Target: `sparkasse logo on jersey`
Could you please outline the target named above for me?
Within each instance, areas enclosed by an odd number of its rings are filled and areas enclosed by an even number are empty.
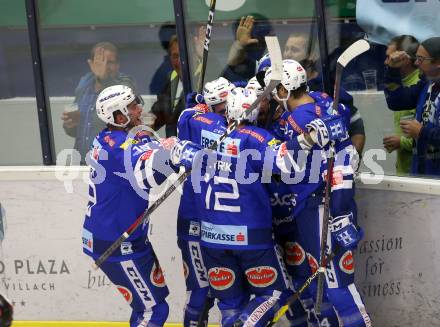
[[[240,139],[235,139],[227,137],[222,143],[218,145],[217,151],[223,154],[233,157],[238,157],[240,152]],[[201,137],[201,145],[205,148],[209,148],[213,143],[219,139],[220,135],[209,131],[202,130]]]
[[[245,226],[221,225],[217,225],[205,222],[202,222],[202,232],[201,239],[206,242],[211,243],[231,245],[248,245],[248,240],[247,227]]]

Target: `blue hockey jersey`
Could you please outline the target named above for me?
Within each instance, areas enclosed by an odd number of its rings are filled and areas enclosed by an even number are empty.
[[[205,205],[207,212],[205,216],[201,217],[201,242],[205,247],[235,249],[263,249],[273,247],[272,230],[272,213],[268,190],[264,182],[269,184],[273,173],[281,174],[287,170],[285,160],[289,160],[288,150],[295,155],[302,149],[295,137],[291,142],[281,144],[269,132],[252,125],[246,125],[233,131],[223,144],[222,148],[218,150],[214,165],[207,168],[207,174],[211,177],[202,188],[201,198]],[[290,169],[289,174],[295,174],[295,169]]]
[[[327,166],[326,153],[328,147],[323,150],[316,145],[312,148],[312,153],[307,159],[307,165],[301,180],[298,183],[290,185],[295,195],[294,215],[299,214],[306,204],[305,199],[314,193],[318,194],[322,194],[324,186],[324,177],[326,173]],[[297,107],[291,112],[284,112],[280,120],[280,125],[284,131],[286,140],[307,132],[306,125],[314,119],[323,117],[331,114],[333,100],[326,94],[319,92],[310,92],[309,94],[315,101],[315,103],[308,103]],[[339,167],[351,163],[354,149],[347,134],[346,139],[335,142],[335,147],[336,153],[342,151],[339,155],[335,167],[337,166],[339,170],[346,170]],[[342,104],[338,106],[338,114],[342,115],[348,128],[350,120],[350,114],[348,109]],[[352,179],[353,170],[350,177],[346,177]],[[346,161],[345,154],[349,157]]]
[[[83,249],[85,253],[96,259],[101,254],[120,236],[131,227],[149,206],[148,197],[150,188],[163,182],[167,176],[173,172],[168,163],[169,151],[163,148],[160,142],[145,136],[130,138],[126,131],[104,129],[94,140],[92,150],[89,154],[89,163],[91,167],[89,190],[89,201],[87,205],[87,211],[83,226]],[[148,224],[144,225],[136,229],[133,233],[108,260],[118,261],[141,256],[146,247]]]
[[[279,178],[274,176],[272,179],[271,183],[268,184],[268,188],[270,196],[270,201],[272,210],[273,224],[273,230],[275,235],[283,235],[292,232],[294,219],[293,212],[293,208],[295,205],[295,194],[292,193],[292,188],[288,185],[282,182]]]
[[[226,130],[226,121],[223,116],[210,112],[202,114],[191,108],[182,111],[178,121],[178,136],[180,140],[188,140],[207,148],[213,144]],[[177,233],[178,237],[187,240],[196,239],[200,239],[200,219],[205,213],[204,202],[200,200],[200,196],[196,194],[197,188],[193,186],[197,183],[202,187],[200,181],[196,180],[196,174],[205,174],[203,169],[193,172],[183,185],[183,192],[180,201],[178,212]],[[198,189],[198,194],[202,191]],[[219,150],[222,146],[222,145],[219,146]]]

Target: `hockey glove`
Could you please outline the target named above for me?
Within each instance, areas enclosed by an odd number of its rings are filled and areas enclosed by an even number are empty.
[[[321,119],[319,118],[313,120],[308,124],[306,126],[311,137],[313,141],[317,144],[322,148],[326,146],[329,142],[345,138],[347,133],[347,129],[341,116],[337,115],[330,115],[332,116],[327,116]]]
[[[190,141],[178,141],[171,150],[170,156],[172,164],[178,167],[184,166],[186,170],[191,169],[195,157],[198,151],[203,148],[199,145]]]
[[[192,92],[186,95],[186,104],[185,102],[186,108],[192,108],[199,104],[205,103],[203,96],[204,95],[199,94],[196,92]]]
[[[345,249],[354,249],[358,243],[363,237],[363,231],[360,227],[356,227],[352,222],[353,218],[353,213],[348,214],[339,216],[331,219],[330,226],[331,233],[333,238],[339,245]]]

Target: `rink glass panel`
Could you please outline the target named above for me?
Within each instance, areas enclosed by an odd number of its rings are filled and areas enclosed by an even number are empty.
[[[10,0],[2,1],[7,9],[2,8],[0,16],[0,121],[2,125],[0,129],[0,166],[29,165],[42,165],[42,158],[37,111],[30,46],[25,14],[24,1],[15,2]]]
[[[151,78],[161,64],[166,53],[159,40],[159,29],[162,24],[174,23],[173,0],[163,1],[132,0],[129,7],[121,1],[65,1],[41,0],[36,2],[39,12],[39,26],[43,69],[46,89],[49,99],[49,118],[54,147],[53,151],[56,156],[61,150],[73,147],[74,138],[64,132],[60,117],[65,107],[73,101],[74,91],[80,78],[89,71],[87,61],[91,47],[99,41],[112,41],[119,49],[120,71],[134,78],[140,94],[146,95],[145,113],[155,100],[155,94],[150,89]],[[355,40],[364,37],[366,31],[372,42],[372,50],[353,61],[344,71],[342,85],[354,98],[354,103],[363,117],[367,137],[364,153],[383,168],[385,174],[395,175],[396,154],[383,151],[382,138],[393,132],[393,112],[388,110],[383,93],[383,66],[387,38],[405,32],[410,28],[423,39],[423,32],[427,30],[432,35],[438,35],[439,22],[430,20],[429,12],[438,12],[439,2],[418,1],[394,2],[379,0],[368,2],[364,0],[326,0],[327,36],[330,60],[334,62],[340,52]],[[42,163],[33,74],[24,3],[10,0],[3,0],[4,8],[0,14],[1,42],[0,63],[3,68],[0,78],[0,91],[2,122],[23,122],[26,126],[18,131],[13,124],[4,124],[0,146],[3,154],[0,159],[0,165],[37,165]],[[314,1],[273,1],[269,7],[266,1],[260,0],[250,1],[218,1],[215,16],[205,81],[215,78],[224,72],[229,50],[235,37],[235,27],[239,18],[249,14],[254,15],[260,28],[260,32],[269,29],[270,33],[278,36],[283,51],[291,34],[308,35],[307,47],[316,58],[320,68]],[[198,27],[206,25],[209,0],[183,0],[191,73],[195,72],[198,65],[194,38]],[[393,26],[387,27],[383,18],[380,26],[376,21],[365,23],[365,5],[375,10],[391,6],[397,8],[416,8],[400,14],[400,19],[393,21]],[[362,164],[361,171],[372,171],[368,165]],[[196,89],[196,79],[192,77],[192,88]],[[378,151],[379,156],[371,155],[370,150]],[[423,7],[424,13],[417,14],[417,10]],[[367,84],[365,77],[374,75]],[[10,148],[21,149],[11,153]]]
[[[38,3],[40,21],[39,28],[46,88],[50,104],[50,112],[51,132],[59,164],[78,164],[74,156],[71,161],[70,156],[60,155],[61,151],[73,148],[75,143],[75,133],[67,133],[63,127],[62,112],[77,109],[69,106],[74,102],[76,89],[81,79],[91,72],[88,64],[93,46],[100,42],[109,42],[115,45],[118,51],[119,72],[125,76],[121,79],[125,82],[128,76],[130,85],[134,85],[137,93],[142,95],[145,102],[144,114],[150,111],[150,107],[156,100],[156,96],[169,79],[170,67],[160,79],[160,83],[152,85],[152,78],[164,61],[168,61],[167,50],[164,46],[175,32],[171,27],[161,32],[161,25],[174,24],[173,0],[159,1],[149,1],[137,0],[127,3],[113,0],[77,1],[65,1],[41,0]],[[91,143],[97,131],[102,127],[93,110],[85,123],[90,123],[92,131],[85,143]],[[89,101],[92,106],[95,101]]]

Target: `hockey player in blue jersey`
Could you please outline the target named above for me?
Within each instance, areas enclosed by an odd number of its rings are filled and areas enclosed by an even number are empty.
[[[371,326],[371,322],[359,293],[354,284],[354,259],[351,251],[362,237],[362,233],[356,225],[356,206],[354,200],[354,183],[353,178],[354,172],[357,167],[356,152],[348,137],[343,140],[335,142],[336,155],[332,181],[330,213],[332,218],[330,225],[331,233],[329,233],[327,253],[334,251],[335,257],[327,264],[326,277],[326,294],[331,306],[323,302],[322,319],[327,319],[331,325],[337,325],[331,305],[335,309],[341,324],[348,327]],[[298,231],[295,236],[301,248],[306,255],[312,272],[318,269],[323,208],[323,201],[324,177],[327,173],[326,168],[326,160],[321,160],[322,153],[314,151],[313,155],[309,156],[305,177],[301,183],[293,186],[295,197],[294,215]],[[298,136],[307,131],[306,127],[309,122],[319,117],[325,117],[331,105],[330,97],[317,93],[307,93],[307,79],[305,71],[300,64],[293,60],[283,60],[283,79],[274,92],[274,97],[286,110],[281,119],[280,125],[284,131],[287,140]],[[349,112],[342,104],[338,109],[338,113],[344,120],[347,127],[349,122]],[[308,277],[300,268],[296,275],[300,283]],[[270,79],[271,69],[266,72],[266,79]],[[343,236],[349,236],[345,240]]]
[[[305,271],[304,275],[310,275],[310,269],[304,252],[295,239],[294,236],[297,231],[293,213],[293,208],[295,197],[290,186],[282,182],[280,175],[273,175],[271,181],[267,186],[269,191],[273,223],[273,233],[276,242],[281,249],[288,274],[293,284],[293,291],[286,292],[286,296],[292,295],[294,290],[298,290],[299,286],[293,272],[295,270],[302,269]],[[306,288],[301,295],[300,300],[294,302],[286,313],[286,317],[289,321],[291,327],[315,327],[319,326],[318,319],[314,312],[314,304],[311,292]],[[267,130],[273,134],[275,138],[281,141],[284,137],[283,132],[279,127],[279,118],[284,111],[281,106],[278,106],[273,115],[270,114],[269,99],[265,99],[265,101],[261,103],[257,120],[257,125],[263,128],[267,126]],[[264,91],[256,77],[250,79],[246,88],[255,90],[258,96]]]
[[[178,239],[178,245],[182,254],[187,294],[184,317],[184,327],[195,326],[200,321],[207,325],[209,308],[213,305],[212,298],[207,299],[209,286],[208,277],[202,256],[200,245],[200,219],[205,211],[197,197],[192,185],[191,177],[185,181],[178,211],[177,233]],[[225,107],[226,97],[234,87],[229,81],[221,77],[213,81],[206,83],[203,92],[204,103],[197,104],[191,108],[185,109],[181,114],[178,121],[178,139],[191,141],[205,148],[209,147],[215,140],[226,131]]]
[[[136,96],[128,86],[116,85],[104,89],[98,96],[96,105],[98,117],[107,124],[107,128],[101,131],[93,142],[93,147],[89,154],[88,162],[91,168],[87,213],[84,222],[82,239],[84,252],[94,259],[98,258],[116,239],[139,219],[148,206],[148,193],[152,185],[160,184],[173,171],[168,164],[169,152],[161,143],[144,135],[141,140],[130,136],[125,129],[138,120],[141,112]],[[147,235],[148,223],[135,230],[129,238],[101,266],[102,270],[122,294],[132,308],[129,327],[163,326],[168,316],[169,307],[165,300],[168,290],[159,264]],[[129,165],[124,159],[129,159]]]
[[[241,121],[237,129],[233,131],[225,141],[223,147],[218,149],[213,170],[209,171],[206,187],[202,187],[201,200],[208,213],[201,218],[201,241],[203,258],[208,270],[208,276],[212,295],[219,300],[218,305],[222,315],[222,326],[243,325],[263,326],[270,320],[280,304],[280,296],[289,286],[283,263],[272,239],[272,219],[270,203],[267,188],[262,184],[265,166],[271,176],[273,169],[280,174],[288,168],[299,166],[290,160],[297,159],[298,152],[309,150],[314,142],[326,143],[333,134],[329,132],[330,128],[323,122],[311,122],[310,127],[316,130],[312,139],[306,135],[300,135],[288,142],[278,145],[271,134],[253,125],[258,114],[258,109],[254,109],[250,115],[243,117],[243,113],[256,99],[255,92],[236,87],[227,98],[226,114],[229,121],[236,120]],[[171,156],[174,164],[191,168],[193,161],[197,162],[200,146],[188,141],[181,141],[173,148]],[[256,295],[249,302],[249,294]],[[291,170],[287,173],[296,173]]]

